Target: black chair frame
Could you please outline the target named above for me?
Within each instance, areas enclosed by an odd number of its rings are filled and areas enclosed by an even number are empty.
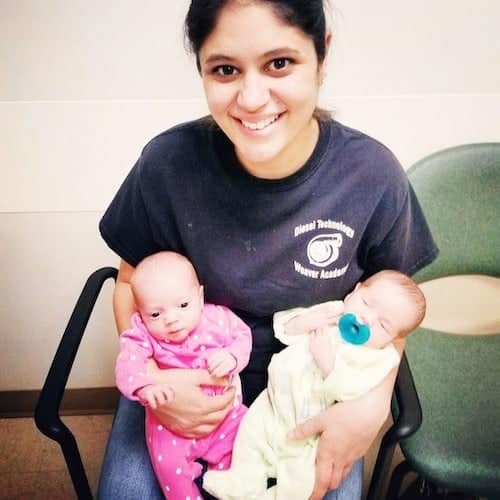
[[[88,279],[78,299],[58,347],[39,397],[35,411],[35,421],[38,428],[42,433],[60,445],[78,500],[92,500],[93,496],[75,437],[71,431],[61,420],[61,404],[67,382],[87,325],[104,283],[109,279],[116,280],[118,270],[110,266],[94,271]],[[368,492],[367,500],[382,500],[386,477],[388,476],[395,447],[398,441],[413,434],[421,424],[422,416],[420,405],[406,357],[403,356],[397,377],[393,400],[393,408],[394,424],[383,437]]]
[[[80,344],[88,322],[104,283],[111,278],[116,280],[118,270],[111,267],[105,267],[94,272],[88,279],[78,299],[58,347],[39,397],[36,407],[34,416],[37,427],[43,434],[60,444],[78,500],[91,500],[93,497],[77,443],[73,434],[60,418],[60,408],[66,385]]]
[[[399,490],[400,478],[396,468],[393,472],[387,492],[384,497],[384,490],[390,471],[395,448],[399,441],[410,436],[416,432],[422,423],[422,410],[407,358],[404,353],[400,364],[393,395],[392,408],[393,424],[383,436],[374,467],[371,480],[367,494],[367,500],[396,499]],[[404,460],[400,465],[406,468],[408,464]]]

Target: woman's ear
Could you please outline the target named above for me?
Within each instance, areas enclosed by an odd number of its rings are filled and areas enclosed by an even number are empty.
[[[330,49],[332,38],[332,32],[329,30],[328,30],[325,35],[325,60],[327,57]]]
[[[327,31],[325,35],[325,56],[321,64],[321,66],[319,72],[319,81],[321,85],[324,81],[327,75],[327,70],[328,56],[330,48],[331,43],[332,35],[330,31]]]

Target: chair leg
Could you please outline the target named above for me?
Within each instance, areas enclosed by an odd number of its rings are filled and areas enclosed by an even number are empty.
[[[407,461],[403,461],[395,467],[391,477],[387,493],[386,500],[396,500],[399,498],[399,494],[403,480],[407,473],[411,472],[412,469]]]
[[[375,463],[371,479],[367,493],[366,500],[380,500],[383,496],[383,491],[385,487],[386,479],[389,473],[395,447],[395,443],[388,439],[387,440],[387,433],[382,440],[376,462]]]
[[[67,465],[75,490],[78,500],[93,500],[93,497],[88,480],[74,436],[70,435],[64,443],[60,443]]]

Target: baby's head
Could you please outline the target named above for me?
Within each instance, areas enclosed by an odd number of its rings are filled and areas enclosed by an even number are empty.
[[[203,306],[203,288],[200,284],[194,268],[187,258],[175,252],[163,251],[147,257],[140,262],[134,271],[131,280],[131,287],[136,306],[147,329],[154,337],[176,343],[183,341],[198,324],[200,320]]]
[[[392,270],[384,270],[375,274],[363,282],[358,283],[353,291],[344,299],[345,313],[354,313],[359,321],[369,326],[371,334],[366,346],[379,348],[383,347],[395,339],[404,337],[418,326],[423,320],[426,309],[426,303],[425,298],[421,290],[411,278],[401,272]]]

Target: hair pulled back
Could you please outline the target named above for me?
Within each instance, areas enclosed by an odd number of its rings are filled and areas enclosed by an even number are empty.
[[[199,58],[199,52],[207,38],[213,31],[220,13],[226,5],[232,2],[247,3],[256,2],[269,5],[273,9],[277,16],[287,24],[300,29],[313,40],[318,61],[320,64],[324,61],[327,49],[325,40],[326,30],[326,21],[323,0],[192,0],[185,21],[185,34],[189,49],[196,57],[196,62],[199,72],[201,68]]]

